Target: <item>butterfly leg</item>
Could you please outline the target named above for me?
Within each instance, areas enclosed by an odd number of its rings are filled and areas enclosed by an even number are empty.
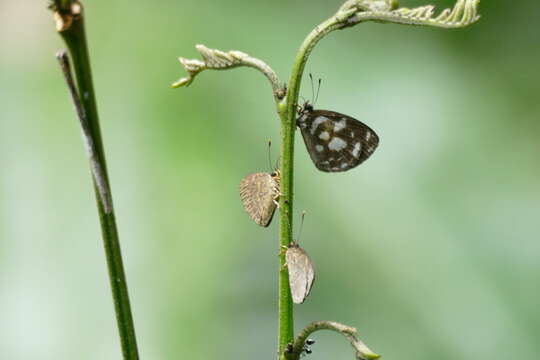
[[[273,199],[274,204],[276,205],[279,210],[280,208],[279,199],[282,194],[277,186],[274,190],[276,194],[274,198]]]

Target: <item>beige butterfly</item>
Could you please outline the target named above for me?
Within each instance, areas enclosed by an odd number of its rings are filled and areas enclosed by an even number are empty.
[[[278,205],[278,201],[280,194],[280,173],[277,169],[274,173],[256,173],[248,175],[241,180],[240,185],[240,195],[243,206],[250,217],[259,225],[265,227],[269,226],[273,217],[275,210]]]
[[[303,249],[295,241],[288,246],[285,254],[286,260],[286,265],[288,269],[289,277],[289,283],[292,296],[294,303],[299,304],[303,303],[310,292],[315,279],[315,271],[313,263],[307,252]]]

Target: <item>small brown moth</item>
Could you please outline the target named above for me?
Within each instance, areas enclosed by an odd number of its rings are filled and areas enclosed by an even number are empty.
[[[293,242],[288,246],[285,254],[286,260],[286,265],[288,269],[289,277],[289,283],[292,296],[294,303],[299,304],[303,303],[310,292],[315,279],[315,272],[313,263],[307,252],[298,245],[298,243]]]
[[[275,210],[278,205],[278,201],[280,194],[280,173],[277,169],[274,173],[256,173],[248,175],[241,180],[240,185],[240,195],[243,206],[250,217],[259,225],[264,227],[268,227],[273,217]]]

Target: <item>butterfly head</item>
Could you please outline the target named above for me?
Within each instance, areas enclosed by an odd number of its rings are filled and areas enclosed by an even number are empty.
[[[306,114],[306,115],[310,113],[314,110],[313,105],[309,103],[310,102],[306,100],[302,106],[298,106],[298,114],[301,115]]]
[[[279,186],[281,178],[280,169],[278,168],[276,168],[274,172],[270,173],[270,176],[276,181]]]
[[[298,107],[298,115],[299,115],[296,121],[297,126],[301,128],[302,129],[306,127],[307,125],[306,121],[314,111],[313,105],[306,101],[303,105]]]

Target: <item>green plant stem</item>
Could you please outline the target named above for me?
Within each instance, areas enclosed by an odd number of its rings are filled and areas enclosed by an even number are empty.
[[[60,32],[70,52],[73,62],[74,72],[77,84],[79,98],[82,108],[80,119],[84,137],[87,142],[97,202],[99,216],[107,261],[110,280],[123,355],[124,359],[135,360],[139,359],[135,333],[121,251],[109,183],[96,103],[84,25],[83,13],[73,14],[73,19],[70,26]]]
[[[292,241],[292,220],[293,198],[293,172],[294,150],[294,132],[295,128],[293,119],[292,127],[287,113],[287,104],[282,102],[278,106],[278,110],[281,120],[281,178],[280,189],[281,193],[280,200],[280,250],[289,245]],[[289,283],[289,275],[286,266],[285,253],[282,249],[279,256],[279,289],[278,322],[278,354],[282,357],[288,344],[293,342],[294,337],[293,303]]]
[[[292,234],[293,223],[292,219],[293,209],[294,147],[297,107],[300,87],[303,74],[309,55],[316,43],[325,35],[331,31],[339,28],[344,19],[355,11],[340,13],[328,19],[315,28],[306,38],[299,49],[293,67],[288,87],[286,101],[277,105],[281,120],[281,170],[280,225],[280,247],[287,246],[293,241]],[[281,359],[287,359],[288,355],[286,351],[288,345],[294,341],[294,329],[293,304],[289,286],[288,272],[285,265],[285,253],[281,251],[280,256],[279,289],[279,353]]]

